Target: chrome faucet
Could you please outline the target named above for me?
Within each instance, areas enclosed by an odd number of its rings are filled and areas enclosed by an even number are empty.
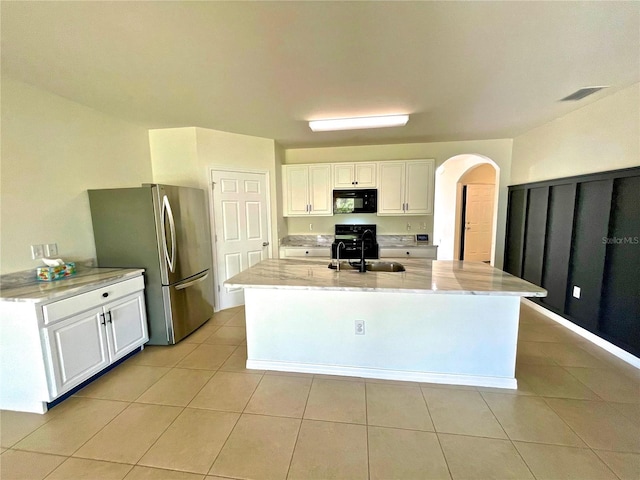
[[[362,273],[366,273],[365,250],[365,237],[367,233],[374,239],[376,238],[375,237],[373,233],[369,228],[362,233],[360,240],[361,240],[361,259],[359,267],[359,272]]]
[[[346,248],[346,245],[342,241],[338,243],[336,248],[337,264],[336,270],[339,272],[340,270],[340,256],[339,258],[340,249],[341,247]]]

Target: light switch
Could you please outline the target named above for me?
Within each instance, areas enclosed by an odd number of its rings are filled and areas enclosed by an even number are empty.
[[[579,299],[581,295],[581,288],[577,286],[574,286],[573,289],[573,297]]]
[[[31,253],[32,259],[36,259],[43,258],[44,256],[44,246],[41,244],[37,244],[35,245],[31,245]]]
[[[50,258],[58,255],[58,251],[57,244],[55,243],[50,243],[52,244],[48,244],[45,246],[45,250],[46,256]]]

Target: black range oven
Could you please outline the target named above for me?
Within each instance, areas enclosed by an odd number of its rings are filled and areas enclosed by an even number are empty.
[[[360,259],[362,255],[362,248],[364,244],[364,259],[379,259],[379,248],[376,238],[376,224],[370,224],[354,225],[352,224],[335,224],[335,239],[332,245],[332,259]]]

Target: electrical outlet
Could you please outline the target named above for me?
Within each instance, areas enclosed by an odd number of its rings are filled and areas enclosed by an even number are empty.
[[[412,228],[410,223],[407,223],[407,227],[406,225],[407,231],[408,231],[412,230],[410,229]]]
[[[44,258],[44,246],[41,244],[37,244],[35,245],[31,245],[31,253],[32,259],[37,259]]]
[[[574,286],[573,289],[573,297],[580,299],[581,293],[581,288],[577,286]]]
[[[363,320],[355,320],[355,334],[358,335],[364,335],[365,333],[365,321]]]
[[[46,256],[50,258],[58,255],[58,251],[57,244],[55,243],[45,244],[45,250]]]

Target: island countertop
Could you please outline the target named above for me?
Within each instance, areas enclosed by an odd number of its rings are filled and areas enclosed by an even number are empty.
[[[403,259],[401,263],[405,266],[406,272],[372,272],[360,273],[354,269],[342,269],[338,271],[328,268],[328,261],[304,261],[285,259],[270,259],[261,262],[231,278],[225,282],[225,286],[236,287],[282,289],[388,292],[426,294],[491,295],[534,297],[544,297],[548,293],[544,289],[481,262],[447,261],[434,261],[426,259]]]

